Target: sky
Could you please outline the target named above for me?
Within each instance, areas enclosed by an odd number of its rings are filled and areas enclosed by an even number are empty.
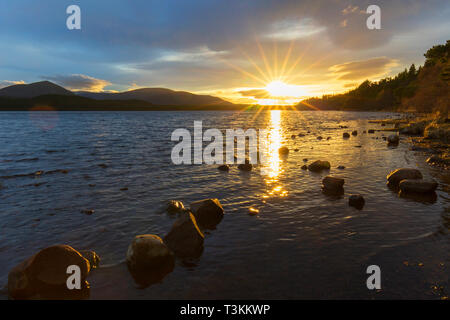
[[[91,0],[82,1],[70,0],[10,1],[0,0],[0,88],[13,84],[48,80],[75,91],[123,91],[146,87],[162,87],[218,96],[236,103],[294,103],[305,97],[344,92],[356,86],[366,79],[375,80],[395,74],[412,64],[421,65],[424,61],[423,53],[433,45],[445,43],[450,37],[450,1],[419,0],[387,1],[307,0],[147,0],[143,1]],[[369,30],[365,22],[370,15],[365,11],[369,5],[378,5],[381,11],[381,30]],[[68,30],[66,9],[71,5],[78,5],[81,11],[81,30]]]

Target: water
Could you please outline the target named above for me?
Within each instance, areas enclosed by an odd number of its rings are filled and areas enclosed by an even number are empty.
[[[295,299],[310,298],[415,298],[436,299],[449,294],[449,175],[425,164],[426,155],[411,151],[404,137],[397,148],[388,148],[380,136],[390,133],[363,134],[364,130],[382,128],[377,124],[369,124],[368,120],[397,116],[387,113],[266,111],[261,113],[249,112],[69,112],[51,113],[1,112],[0,118],[0,286],[4,287],[11,268],[40,249],[55,244],[68,244],[79,250],[92,249],[100,255],[103,266],[90,275],[91,298],[134,299],[247,298]],[[178,262],[175,270],[159,283],[144,289],[135,284],[124,264],[127,247],[135,235],[149,233],[165,236],[175,220],[163,211],[168,199],[182,200],[186,204],[203,198],[218,198],[227,213],[216,229],[205,234],[205,249],[199,260],[189,265]],[[249,173],[240,172],[234,165],[228,174],[217,170],[217,165],[172,165],[170,155],[174,142],[169,141],[172,131],[177,128],[192,129],[194,120],[203,120],[204,129],[253,128],[270,130],[272,150],[286,144],[291,151],[287,159],[271,156],[267,174],[261,174],[259,168]],[[418,167],[426,178],[435,178],[439,183],[437,201],[426,203],[400,198],[386,187],[386,174],[399,167]],[[328,174],[345,178],[345,196],[332,198],[321,193],[321,179]],[[366,286],[366,267],[372,264],[380,265],[382,273],[382,291],[369,291]],[[330,160],[332,168],[329,173],[314,173],[300,169],[304,158]],[[350,193],[362,193],[367,201],[362,212],[347,205]],[[342,133],[358,129],[358,136],[343,140]],[[248,207],[259,208],[259,216],[248,216]],[[39,170],[56,172],[36,176],[31,174]],[[81,210],[95,210],[94,215],[84,215]],[[291,134],[306,133],[305,137],[291,138]],[[339,165],[346,166],[345,170],[335,169]]]

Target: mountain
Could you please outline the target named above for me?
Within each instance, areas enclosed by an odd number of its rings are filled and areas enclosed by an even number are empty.
[[[324,95],[320,98],[317,97],[304,100],[297,105],[297,109],[306,109],[311,110],[310,106],[322,110],[333,110],[366,111],[385,110],[410,111],[422,112],[426,113],[438,111],[448,113],[450,106],[450,39],[445,44],[433,46],[424,55],[426,59],[424,65],[418,68],[413,64],[407,69],[393,77],[386,78],[375,82],[367,80],[361,83],[358,87],[343,94],[329,95]]]
[[[51,82],[47,81],[42,81],[29,84],[19,84],[10,86],[0,89],[0,97],[19,98],[32,98],[43,95],[56,95],[73,96],[74,93],[66,89]]]
[[[116,93],[98,93],[81,91],[75,93],[80,96],[98,100],[139,100],[149,102],[155,105],[168,106],[168,105],[175,106],[199,106],[222,105],[232,105],[232,104],[220,98],[208,95],[198,95],[183,91],[176,91],[164,88],[142,88],[139,89]]]

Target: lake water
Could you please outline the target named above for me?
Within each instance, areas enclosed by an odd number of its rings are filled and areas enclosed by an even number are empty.
[[[4,287],[11,268],[42,248],[56,244],[68,244],[79,250],[88,249],[96,251],[102,259],[102,266],[90,274],[91,298],[100,299],[242,299],[325,299],[332,298],[355,299],[417,298],[438,299],[449,294],[450,200],[448,193],[450,181],[449,174],[425,164],[426,155],[412,151],[404,136],[397,148],[389,148],[381,137],[389,132],[363,134],[363,130],[383,128],[378,124],[370,124],[368,120],[398,116],[388,113],[317,112],[274,111],[253,112],[4,112],[0,113],[0,286]],[[203,255],[189,265],[178,262],[174,270],[159,283],[141,289],[131,277],[124,262],[128,246],[135,235],[149,233],[163,237],[170,229],[175,219],[164,212],[166,201],[172,199],[182,200],[185,204],[205,198],[218,198],[225,209],[225,217],[215,230],[206,232]],[[170,141],[171,132],[178,127],[192,129],[194,121],[203,121],[203,127],[223,129],[252,128],[270,130],[272,147],[287,145],[291,151],[285,160],[272,153],[268,170],[263,175],[257,166],[252,172],[240,172],[234,165],[228,173],[217,170],[217,165],[172,165],[170,154],[175,143]],[[386,174],[399,167],[420,168],[425,178],[435,178],[439,183],[436,202],[421,202],[400,198],[386,186]],[[345,178],[345,194],[341,197],[328,197],[321,192],[321,179],[328,174]],[[374,292],[366,288],[366,268],[373,263],[381,267],[382,290]],[[304,158],[328,160],[332,163],[330,172],[317,173],[301,170]],[[361,211],[348,206],[348,194],[361,193],[367,202]],[[342,133],[358,130],[358,135],[343,140]],[[248,216],[248,207],[259,208],[259,216]],[[87,209],[96,211],[91,215],[82,214]],[[32,174],[40,169],[45,173],[38,176]],[[304,137],[290,137],[304,132]],[[346,166],[344,170],[336,169],[340,165]]]

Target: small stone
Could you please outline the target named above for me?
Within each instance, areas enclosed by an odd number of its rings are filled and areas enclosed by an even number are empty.
[[[83,213],[87,215],[91,215],[95,213],[95,210],[89,209],[85,210],[82,210],[81,213]]]
[[[218,167],[219,172],[220,171],[224,171],[228,172],[230,169],[229,165],[225,164],[221,165]]]
[[[362,195],[359,194],[349,195],[349,205],[358,209],[362,209],[365,203],[365,200]]]
[[[370,129],[369,128],[368,133],[371,134],[375,133],[375,130],[374,129]]]
[[[240,164],[238,165],[238,169],[244,171],[251,171],[253,166],[251,165],[253,164],[247,163],[243,163],[245,164]]]
[[[280,155],[287,155],[289,154],[289,150],[288,147],[284,146],[283,146],[281,147],[280,147],[278,151]]]
[[[302,165],[301,168],[303,170],[307,170],[308,169],[307,165]]]
[[[308,165],[308,170],[315,172],[319,172],[323,170],[327,170],[331,167],[329,162],[327,161],[318,160]]]
[[[357,136],[358,133],[357,130],[354,130],[354,132],[353,130],[351,134],[354,136]]]
[[[350,138],[350,134],[346,132],[343,133],[343,138]]]
[[[341,191],[345,182],[346,181],[342,178],[340,178],[329,176],[327,176],[322,180],[323,188],[329,191]]]
[[[166,209],[169,214],[174,214],[178,213],[186,211],[185,210],[184,204],[181,201],[177,200],[169,200],[167,204],[167,208]]]
[[[336,168],[342,170],[346,168],[345,166],[341,165]]]
[[[249,209],[248,207],[249,215],[253,216],[259,214],[259,210],[255,208],[251,207]]]
[[[318,140],[322,140],[324,138],[322,136],[318,136],[317,138]]]

